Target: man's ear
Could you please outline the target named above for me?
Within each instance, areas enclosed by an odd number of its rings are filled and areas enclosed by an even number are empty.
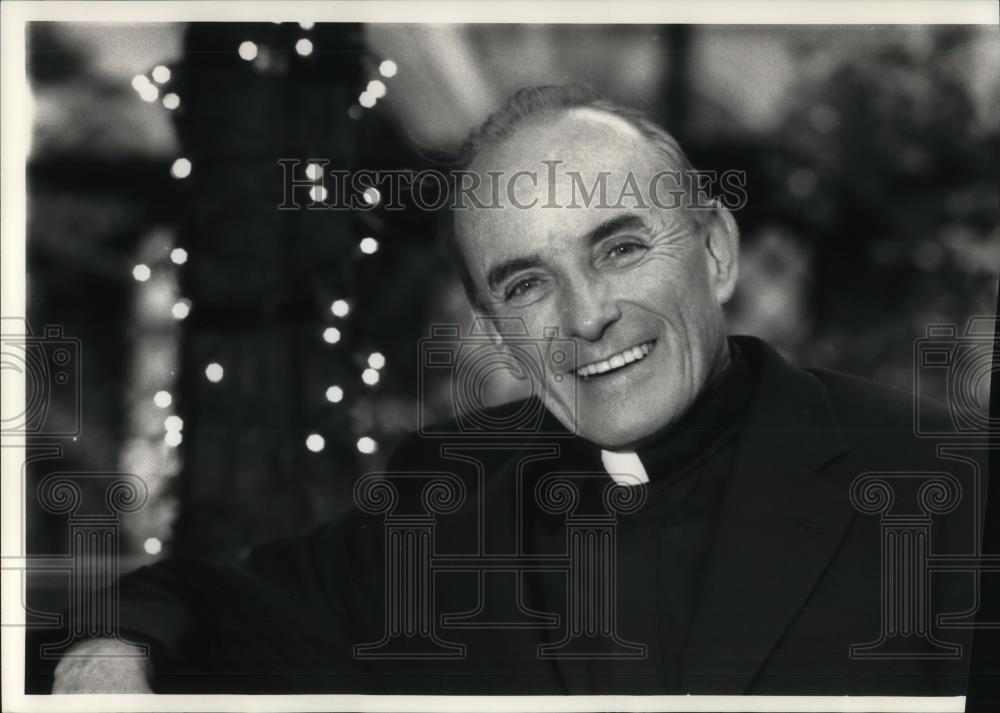
[[[709,274],[713,291],[720,305],[728,302],[734,292],[738,275],[739,251],[739,229],[731,212],[716,198],[714,209],[706,227],[705,245],[708,261]]]

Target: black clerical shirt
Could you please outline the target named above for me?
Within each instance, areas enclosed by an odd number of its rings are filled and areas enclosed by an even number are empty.
[[[688,624],[693,616],[715,529],[717,509],[733,464],[738,429],[747,412],[754,381],[749,365],[735,344],[731,344],[732,361],[685,415],[664,437],[636,451],[648,475],[649,483],[619,486],[645,490],[643,505],[635,512],[618,516],[616,526],[618,576],[615,608],[618,635],[624,642],[646,646],[645,655],[608,643],[607,652],[620,655],[587,660],[555,659],[566,692],[593,694],[659,694],[680,693],[679,664]],[[603,470],[599,448],[580,440],[566,447],[560,467],[567,472],[591,472]],[[564,608],[564,587],[571,585],[563,573],[551,572],[540,578],[542,608],[557,610]],[[564,546],[564,528],[550,518],[547,523],[537,523],[534,530],[540,550],[552,552]],[[605,485],[596,478],[584,481],[590,489],[589,497],[596,498]]]

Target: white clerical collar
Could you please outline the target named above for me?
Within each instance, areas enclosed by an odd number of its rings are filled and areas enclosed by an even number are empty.
[[[601,458],[605,469],[614,481],[621,485],[631,486],[648,483],[649,478],[639,456],[633,451],[610,451],[601,449]]]

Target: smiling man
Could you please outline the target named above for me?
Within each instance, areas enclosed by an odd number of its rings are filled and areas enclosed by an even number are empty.
[[[459,419],[430,436],[414,434],[393,454],[387,475],[359,480],[358,509],[313,533],[258,548],[244,561],[229,566],[171,558],[131,574],[121,582],[119,629],[123,638],[152,646],[153,661],[107,657],[130,651],[120,640],[83,641],[56,669],[55,691],[142,690],[232,692],[482,693],[501,694],[719,693],[957,695],[964,691],[970,629],[961,618],[976,608],[970,573],[924,571],[924,554],[975,553],[984,469],[970,459],[944,460],[933,441],[914,436],[912,396],[852,377],[794,367],[761,339],[727,336],[722,308],[733,294],[738,272],[738,228],[728,209],[697,194],[684,153],[669,134],[644,117],[578,88],[541,87],[520,91],[468,139],[462,166],[482,180],[454,210],[448,237],[473,310],[491,328],[500,352],[537,355],[528,373],[546,416],[528,432],[505,427],[526,401],[481,412],[472,432]],[[909,526],[921,548],[894,549]],[[899,557],[918,576],[897,581]]]
[[[474,175],[534,178],[510,182],[499,203],[480,209],[459,207],[454,216],[454,240],[470,299],[483,317],[523,321],[529,334],[541,339],[546,330],[577,343],[576,358],[564,371],[570,378],[550,379],[542,390],[548,408],[566,425],[586,439],[609,449],[631,448],[662,433],[692,405],[707,383],[719,376],[730,361],[721,306],[732,296],[737,276],[738,230],[730,212],[717,203],[706,211],[692,194],[668,209],[664,180],[680,175],[682,185],[691,185],[694,171],[673,139],[660,129],[573,88],[529,90],[514,96],[506,111],[494,116],[465,145],[469,169]],[[600,186],[602,195],[584,202],[581,187]],[[490,185],[482,190],[482,204],[489,200]],[[549,370],[549,376],[562,376],[563,370]]]

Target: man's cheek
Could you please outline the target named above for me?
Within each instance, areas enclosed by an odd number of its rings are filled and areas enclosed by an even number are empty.
[[[688,287],[683,277],[665,269],[660,261],[650,261],[633,270],[621,272],[615,276],[615,293],[620,299],[640,305],[652,312],[663,312],[675,308],[684,301],[683,296]]]
[[[546,348],[553,335],[553,329],[557,330],[554,336],[565,337],[566,333],[558,310],[555,305],[555,300],[550,297],[545,297],[517,312],[516,319],[520,321],[524,330],[523,334]]]

